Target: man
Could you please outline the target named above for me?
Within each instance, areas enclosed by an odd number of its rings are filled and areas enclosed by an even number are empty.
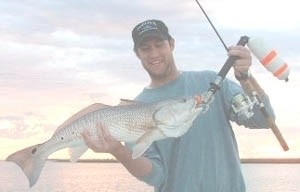
[[[240,46],[234,46],[229,49],[228,55],[238,57],[234,64],[234,72],[242,87],[230,80],[226,79],[222,82],[220,90],[216,93],[208,111],[197,118],[189,131],[180,138],[170,138],[153,143],[143,156],[133,160],[131,156],[130,144],[124,146],[119,142],[113,139],[105,127],[100,127],[102,133],[96,141],[91,139],[87,132],[83,135],[88,146],[96,152],[108,152],[115,156],[128,170],[131,174],[153,186],[157,192],[245,192],[245,187],[241,170],[237,144],[229,121],[253,128],[268,127],[258,107],[254,107],[252,117],[245,118],[234,112],[232,108],[232,100],[235,95],[244,92],[249,93],[246,83],[255,85],[255,79],[248,73],[251,65],[251,55],[247,48]],[[187,72],[177,70],[173,56],[173,51],[175,47],[175,41],[169,33],[167,26],[160,20],[147,20],[137,25],[132,32],[132,36],[136,55],[149,75],[151,80],[148,86],[137,96],[136,100],[144,102],[151,102],[174,97],[180,97],[204,94],[216,77],[216,73],[211,71]],[[270,113],[274,116],[268,98],[258,86],[258,95],[262,100]]]

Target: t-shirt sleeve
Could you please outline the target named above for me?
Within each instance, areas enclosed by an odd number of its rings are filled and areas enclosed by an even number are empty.
[[[269,128],[269,126],[266,118],[262,112],[260,107],[258,104],[254,104],[252,111],[254,115],[249,118],[245,118],[245,116],[239,115],[235,113],[234,112],[232,106],[232,100],[235,95],[240,94],[244,94],[246,95],[240,85],[233,81],[226,78],[223,82],[222,87],[223,97],[226,108],[228,110],[229,118],[231,121],[235,122],[239,125],[243,125],[248,128]],[[262,102],[266,110],[270,116],[270,117],[275,118],[275,114],[272,107],[268,96],[264,95],[262,99]]]
[[[153,143],[147,150],[143,155],[143,156],[147,158],[151,161],[152,165],[152,169],[150,173],[149,174],[144,176],[138,177],[136,178],[138,179],[145,182],[150,185],[154,186],[158,186],[164,181],[165,175],[165,167],[161,159],[162,157],[158,154],[160,154],[158,149],[155,143]],[[125,145],[129,148],[131,148],[132,150],[133,144],[131,143],[126,143]]]

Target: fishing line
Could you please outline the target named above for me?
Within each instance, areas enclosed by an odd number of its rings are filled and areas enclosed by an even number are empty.
[[[204,96],[203,102],[207,104],[210,103],[213,98],[214,94],[220,89],[220,85],[221,83],[228,73],[233,64],[238,58],[237,56],[229,56],[225,63],[222,67],[220,71],[219,71],[215,80],[215,81],[210,83],[210,86],[208,90]],[[195,0],[198,5],[202,11],[209,22],[214,31],[223,45],[227,52],[229,50],[222,38],[213,24],[208,16],[206,12],[199,2],[198,0]],[[238,42],[237,45],[245,46],[247,44],[249,37],[245,36],[242,36]]]
[[[267,64],[271,63],[274,69],[274,66],[278,68],[273,74],[280,79],[284,79],[288,81],[289,70],[288,66],[277,57],[277,53],[272,50],[267,49],[269,48],[264,48],[263,44],[259,41],[251,41],[252,47],[254,48],[250,49],[255,52],[257,58],[261,59],[267,56],[268,59],[262,59],[263,63]],[[210,87],[202,96],[204,105],[207,105],[207,109],[214,98],[214,94],[222,87],[220,85],[226,76],[233,64],[238,58],[237,56],[229,56],[225,63],[220,70],[217,75],[215,81],[210,83]],[[280,132],[280,131],[275,123],[275,119],[270,116],[264,106],[263,102],[261,102],[255,93],[255,89],[251,84],[251,88],[252,92],[257,100],[259,106],[271,129],[275,135],[282,147],[286,152],[289,148],[286,142]],[[214,31],[228,53],[229,50],[226,45],[222,38],[208,16],[204,9],[201,5],[198,0],[195,0],[198,5],[207,19]],[[247,36],[242,36],[238,42],[237,45],[245,46],[249,41],[250,38]],[[272,56],[272,59],[269,58]],[[278,65],[278,61],[280,61]],[[283,65],[279,64],[283,63]]]
[[[286,62],[280,58],[277,52],[277,51],[267,45],[262,39],[256,38],[251,38],[247,37],[245,44],[242,44],[243,46],[247,44],[252,53],[253,53],[263,66],[276,77],[280,80],[284,80],[287,82],[289,78],[288,78],[290,71],[289,67]],[[198,0],[195,0],[197,4],[203,13],[209,23],[213,29],[218,38],[221,42],[227,52],[229,51],[229,50],[221,36],[212,22],[205,10],[202,6]],[[267,61],[263,59],[268,58]]]
[[[199,7],[202,11],[208,21],[216,34],[219,39],[228,53],[229,50],[222,38],[213,24],[208,16],[206,12],[199,2],[198,0],[195,0]]]

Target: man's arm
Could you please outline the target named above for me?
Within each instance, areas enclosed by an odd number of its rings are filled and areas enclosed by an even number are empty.
[[[244,79],[239,81],[243,89],[248,96],[253,96],[253,92],[255,91],[257,95],[257,97],[261,100],[266,93],[264,91],[261,87],[257,82],[255,78],[248,72],[250,74]]]
[[[131,150],[126,147],[122,145],[122,147],[120,147],[114,151],[111,152],[111,154],[117,158],[126,168],[133,176],[140,178],[150,174],[152,170],[152,163],[148,158],[144,157],[143,156],[136,159],[132,159],[132,154]]]
[[[257,95],[258,99],[262,99],[265,95],[264,91],[257,82],[255,78],[250,74],[250,68],[252,64],[252,59],[250,51],[245,47],[241,46],[232,46],[234,47],[230,47],[228,54],[231,56],[237,56],[238,58],[235,62],[233,66],[236,79],[239,81],[243,89],[247,95],[252,96],[253,91],[255,91]]]
[[[82,135],[87,146],[95,152],[99,152],[108,153],[112,154],[117,160],[121,162],[128,171],[134,176],[139,178],[150,174],[152,170],[152,163],[148,158],[144,157],[140,157],[136,159],[132,159],[132,151],[111,136],[109,132],[104,126],[100,125],[97,126],[98,130],[98,135],[97,139],[94,139],[94,137],[91,137],[88,132],[84,132],[83,135]]]

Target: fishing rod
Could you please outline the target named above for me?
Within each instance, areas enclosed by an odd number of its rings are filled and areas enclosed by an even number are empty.
[[[268,70],[275,76],[279,79],[283,79],[288,82],[289,69],[288,65],[280,58],[275,50],[271,49],[267,46],[259,39],[251,39],[247,36],[242,36],[238,42],[237,45],[245,46],[247,43],[249,48],[265,67]],[[247,118],[251,117],[252,113],[247,112],[252,108],[254,104],[258,104],[262,113],[266,119],[270,127],[280,144],[284,151],[290,150],[288,146],[280,131],[275,122],[275,119],[270,116],[263,103],[257,95],[256,92],[256,88],[261,86],[255,80],[253,85],[248,83],[245,85],[252,93],[254,102],[248,101],[244,96],[240,96],[236,99],[241,108],[241,110]],[[210,86],[208,90],[203,96],[203,100],[204,104],[209,104],[212,100],[215,93],[220,89],[220,85],[226,76],[233,65],[233,63],[239,58],[236,56],[229,56],[221,69],[218,73],[215,81],[210,83]],[[229,50],[222,38],[208,16],[206,12],[198,0],[195,0],[201,10],[210,24],[219,39],[227,52],[230,51]]]

